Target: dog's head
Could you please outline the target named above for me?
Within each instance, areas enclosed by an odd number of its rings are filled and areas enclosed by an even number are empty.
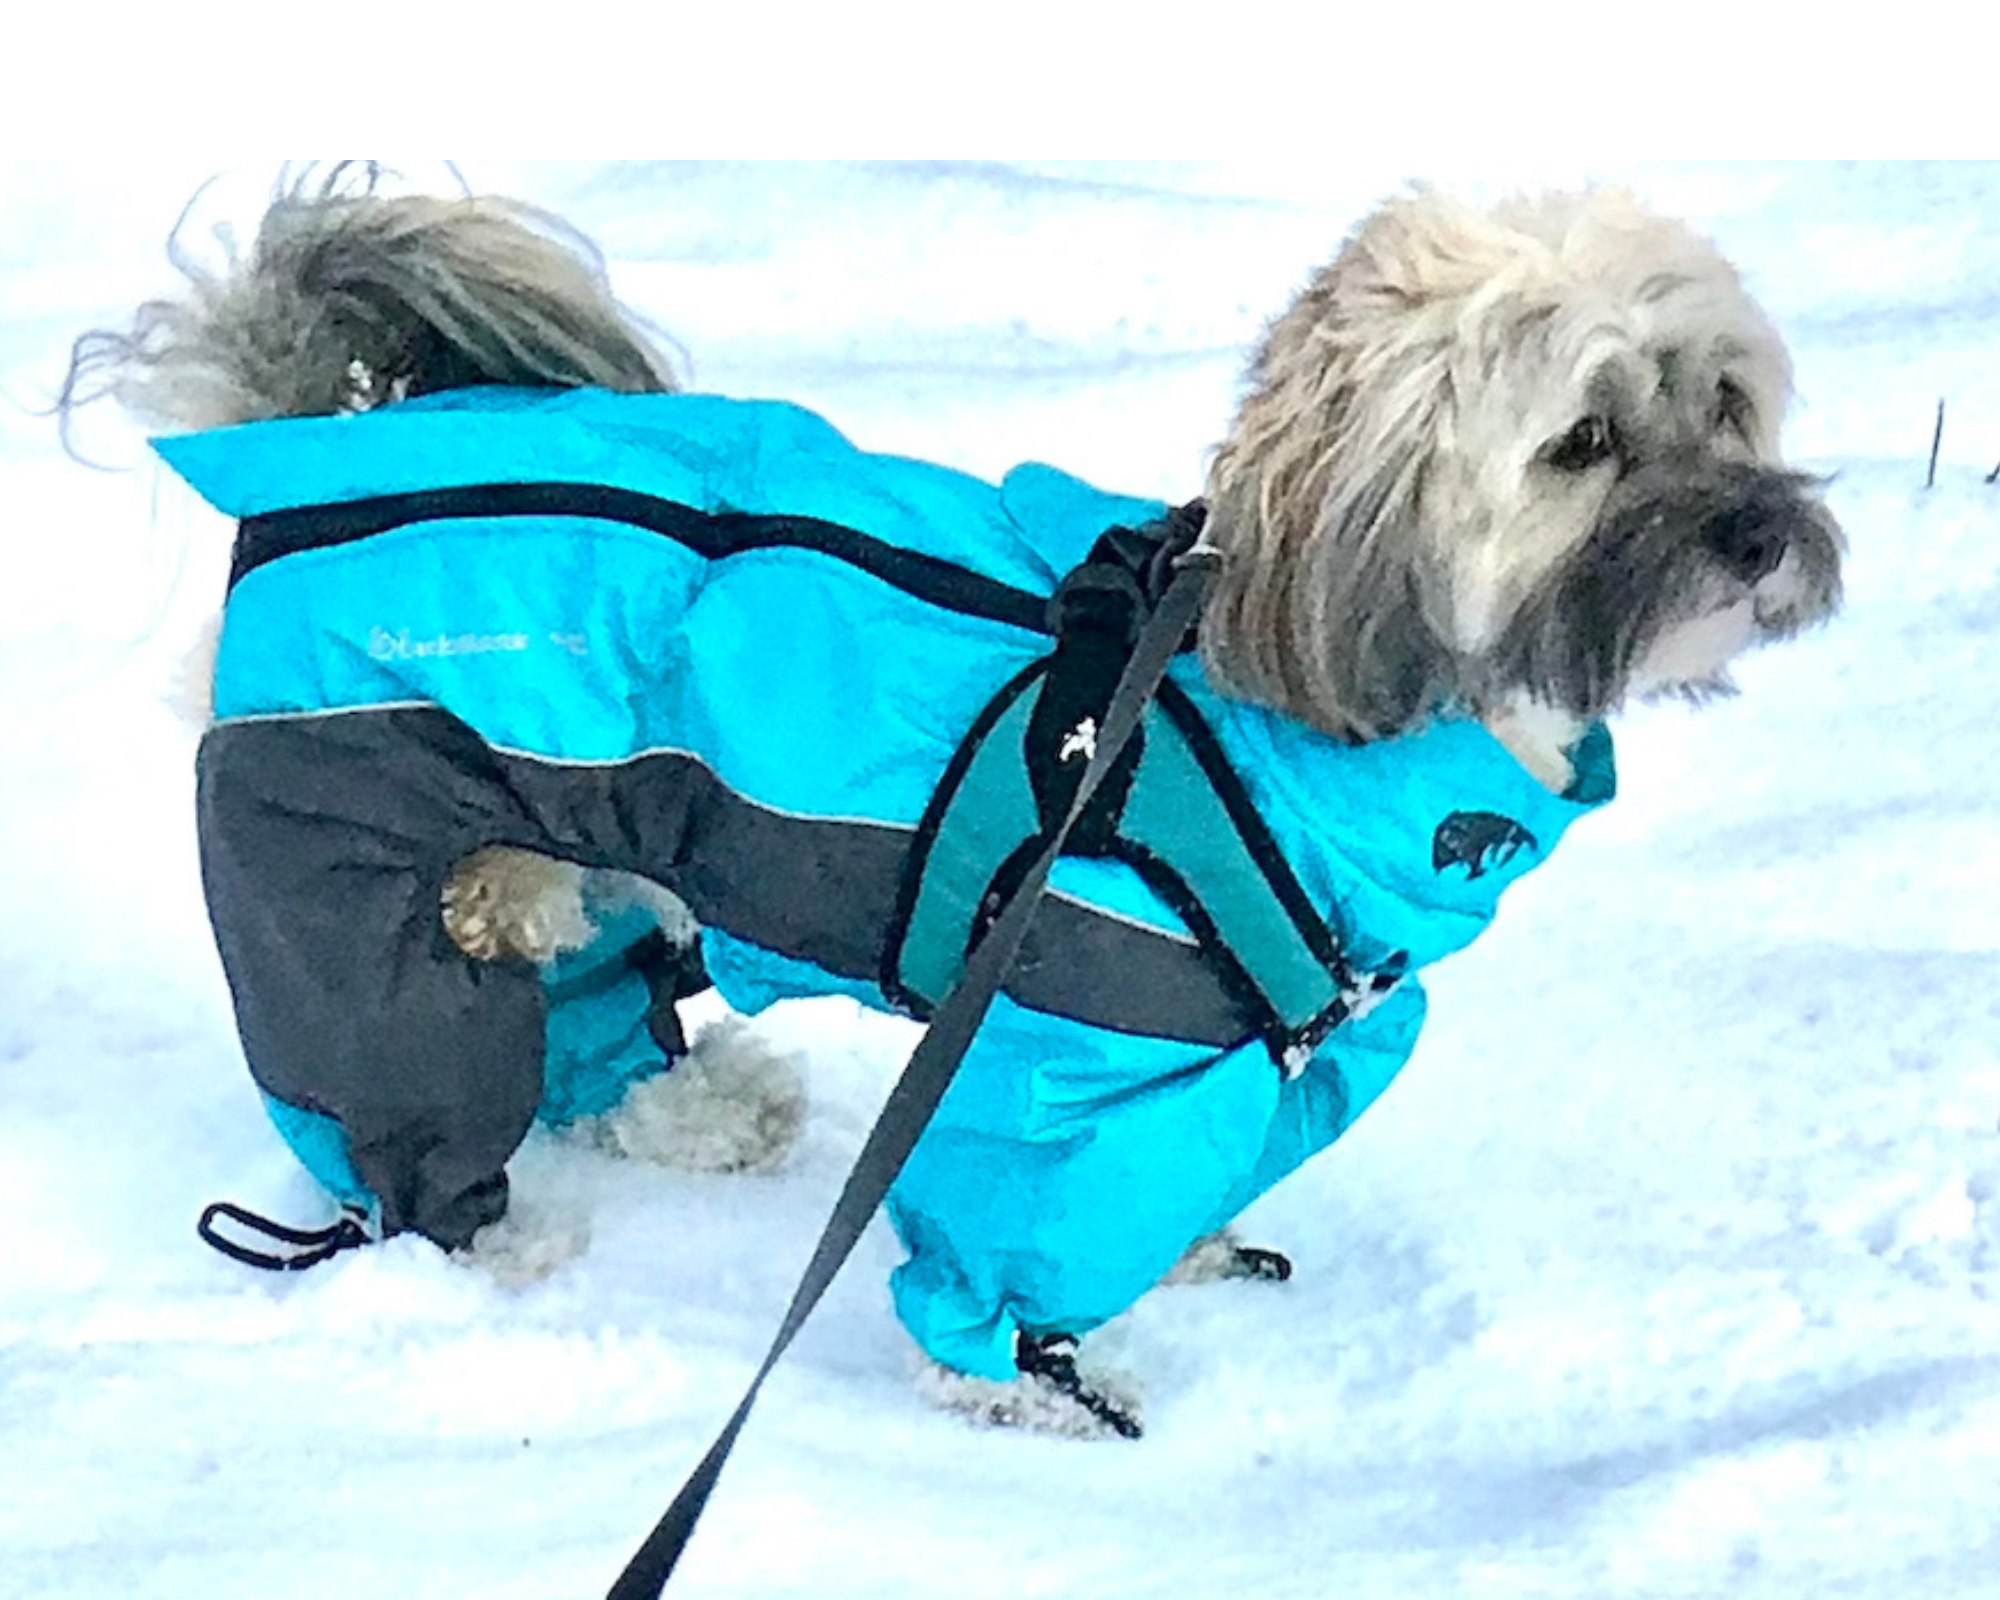
[[[1839,599],[1840,532],[1808,480],[1780,466],[1777,435],[1790,390],[1790,363],[1779,338],[1718,252],[1688,231],[1610,190],[1520,202],[1482,213],[1423,190],[1377,210],[1270,329],[1252,364],[1250,390],[1210,476],[1211,527],[1227,558],[1202,627],[1209,666],[1224,684],[1348,740],[1389,737],[1453,705],[1489,715],[1528,701],[1577,718],[1599,717],[1634,695],[1727,689],[1727,662],[1749,645],[1790,634],[1828,615]]]

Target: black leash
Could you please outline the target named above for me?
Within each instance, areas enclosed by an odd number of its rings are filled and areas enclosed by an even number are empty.
[[[882,1202],[937,1107],[1025,939],[1050,872],[1079,820],[1137,729],[1142,713],[1189,633],[1218,553],[1202,539],[1174,554],[1172,578],[1142,629],[1111,695],[1101,728],[1077,729],[1091,746],[1086,767],[1064,814],[967,960],[960,982],[942,1001],[894,1088],[850,1173],[767,1354],[730,1419],[609,1592],[608,1600],[659,1600],[766,1380],[830,1285]],[[1191,507],[1169,519],[1192,538],[1200,512]]]

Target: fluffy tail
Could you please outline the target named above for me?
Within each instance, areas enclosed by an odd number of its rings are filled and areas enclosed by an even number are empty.
[[[677,387],[671,368],[643,324],[611,297],[601,257],[586,238],[548,213],[520,203],[485,197],[386,196],[377,192],[379,170],[373,164],[346,163],[281,184],[247,254],[233,253],[218,272],[193,262],[173,235],[168,256],[188,282],[180,296],[142,304],[128,329],[92,331],[77,339],[58,407],[65,422],[78,406],[109,394],[149,425],[169,431],[194,430],[264,419],[355,411],[438,390],[477,384],[606,388],[628,392],[670,392]]]

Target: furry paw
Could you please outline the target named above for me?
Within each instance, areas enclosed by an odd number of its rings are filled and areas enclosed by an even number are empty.
[[[918,1375],[919,1392],[934,1405],[985,1426],[1013,1427],[1056,1436],[1081,1439],[1140,1438],[1142,1433],[1138,1398],[1128,1383],[1096,1373],[1087,1379],[1078,1372],[1075,1361],[1077,1341],[1068,1335],[1021,1336],[1017,1346],[1017,1362],[1023,1370],[1018,1378],[1000,1381],[971,1376],[928,1362]]]
[[[466,1247],[456,1253],[456,1260],[489,1274],[501,1288],[513,1290],[523,1289],[548,1278],[562,1266],[582,1255],[589,1242],[589,1228],[582,1219],[526,1215],[517,1204],[507,1215],[479,1230]]]
[[[563,952],[584,948],[597,933],[583,903],[584,870],[571,863],[510,847],[487,847],[468,855],[454,867],[442,890],[440,913],[447,934],[466,955],[486,962],[512,957],[544,965]]]
[[[1231,1229],[1224,1229],[1195,1241],[1162,1279],[1162,1285],[1176,1286],[1245,1279],[1282,1282],[1292,1277],[1292,1262],[1281,1252],[1243,1245]]]
[[[793,1148],[805,1120],[805,1082],[795,1059],[771,1049],[741,1020],[731,1018],[710,1025],[697,1036],[690,1051],[667,1071],[634,1084],[617,1107],[588,1123],[587,1136],[604,1148],[626,1156],[693,1173],[764,1172],[777,1168]]]

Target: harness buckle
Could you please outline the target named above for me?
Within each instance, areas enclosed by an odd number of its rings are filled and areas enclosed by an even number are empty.
[[[1399,988],[1408,970],[1409,953],[1399,951],[1390,956],[1379,969],[1358,972],[1342,963],[1337,974],[1339,988],[1335,998],[1317,1017],[1293,1032],[1273,1050],[1284,1081],[1291,1082],[1302,1076],[1317,1050],[1331,1034],[1346,1023],[1361,1020],[1385,1003]]]

